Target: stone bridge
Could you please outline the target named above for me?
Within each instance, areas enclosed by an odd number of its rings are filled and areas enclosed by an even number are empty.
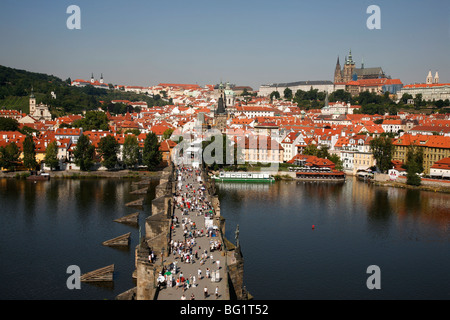
[[[200,177],[190,176],[185,177],[182,183],[177,168],[172,165],[163,170],[159,184],[156,188],[155,197],[151,205],[151,215],[145,220],[145,235],[141,237],[140,242],[135,249],[135,269],[136,287],[118,296],[117,299],[156,300],[179,300],[183,298],[199,300],[249,300],[249,295],[245,289],[243,279],[244,261],[238,239],[236,245],[225,238],[225,220],[220,213],[220,203],[216,194],[214,181],[202,169]],[[176,189],[188,183],[195,189],[203,185],[204,198],[212,205],[212,220],[215,232],[210,236],[205,225],[205,216],[193,209],[187,214],[174,204]],[[203,230],[203,234],[195,238],[195,249],[198,253],[198,257],[192,260],[193,252],[189,262],[181,261],[179,255],[172,251],[171,242],[184,240],[183,230],[180,226],[183,218],[188,218],[191,222],[195,222],[196,230]],[[159,285],[158,278],[169,272],[174,280],[182,277],[190,282],[188,287],[185,280],[182,286]],[[213,250],[210,245],[214,242],[219,242],[221,246],[220,250]],[[206,259],[201,259],[200,255],[206,251],[205,255]],[[153,251],[154,260],[148,259]],[[173,222],[177,216],[179,224]],[[203,294],[206,287],[209,294]],[[176,264],[176,274],[172,271]],[[207,267],[210,275],[206,277]]]

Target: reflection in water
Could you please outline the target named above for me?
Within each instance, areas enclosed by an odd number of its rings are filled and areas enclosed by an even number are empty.
[[[3,207],[0,211],[0,282],[5,289],[0,290],[0,299],[113,299],[117,295],[135,286],[131,275],[134,269],[134,248],[138,241],[138,229],[122,224],[115,223],[113,220],[137,211],[141,213],[139,217],[141,224],[150,214],[148,206],[141,210],[126,207],[124,203],[138,199],[136,195],[131,195],[132,188],[132,180],[98,179],[53,179],[49,181],[33,181],[10,179],[0,179],[0,203]],[[67,275],[66,270],[69,265],[78,265],[83,273],[114,263],[116,267],[114,286],[82,285],[82,290],[68,290],[66,286]],[[125,250],[117,250],[103,246],[101,242],[132,231],[130,247]],[[157,181],[153,181],[150,186],[148,196],[154,198]]]
[[[450,252],[450,215],[448,211],[450,195],[406,189],[379,187],[350,178],[344,183],[330,183],[287,181],[279,181],[273,184],[242,184],[222,183],[216,185],[221,202],[221,213],[226,220],[226,238],[233,239],[237,223],[241,229],[240,241],[245,259],[244,280],[249,291],[258,299],[399,299],[450,298],[448,289],[450,261],[450,255],[442,253]],[[382,266],[385,287],[376,297],[365,286],[365,270],[371,263]],[[435,261],[432,265],[422,265],[426,261]],[[295,276],[291,271],[284,273],[279,270],[294,270]],[[315,230],[310,229],[312,224],[316,226]]]

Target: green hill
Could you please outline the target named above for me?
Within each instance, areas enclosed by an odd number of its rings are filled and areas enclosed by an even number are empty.
[[[133,93],[127,93],[117,90],[111,90],[99,89],[89,86],[82,88],[74,87],[70,86],[70,78],[64,81],[61,79],[52,75],[37,73],[5,67],[0,65],[0,108],[20,110],[24,112],[29,112],[29,98],[32,88],[38,104],[43,103],[49,106],[52,114],[56,116],[72,113],[80,113],[83,111],[95,110],[102,106],[101,101],[121,100],[140,101],[146,101],[149,106],[162,105],[167,104],[161,99],[154,99],[146,95],[140,95]],[[56,99],[52,98],[51,92],[55,93]]]

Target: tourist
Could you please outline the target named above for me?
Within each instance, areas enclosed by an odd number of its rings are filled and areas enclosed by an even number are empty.
[[[215,295],[217,300],[219,296],[219,290],[218,285],[215,290]]]
[[[206,299],[208,296],[208,290],[206,286],[204,288],[204,298]]]
[[[181,296],[181,300],[186,300],[186,298],[184,294]]]

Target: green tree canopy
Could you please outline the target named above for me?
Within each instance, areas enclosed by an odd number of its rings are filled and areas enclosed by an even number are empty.
[[[284,98],[288,100],[292,99],[293,97],[293,93],[291,89],[289,88],[285,88],[284,93]]]
[[[139,144],[136,136],[134,135],[127,135],[124,142],[123,147],[123,161],[127,168],[131,168],[138,164],[140,160],[141,155],[140,152]]]
[[[111,135],[107,135],[107,136],[101,138],[98,147],[100,156],[102,157],[102,164],[109,170],[114,169],[117,163],[118,165],[118,159],[117,154],[119,151],[120,146],[116,139],[112,136]]]
[[[0,131],[18,131],[19,125],[18,121],[14,119],[4,117],[0,117]]]
[[[90,138],[83,134],[79,138],[76,146],[73,153],[74,157],[74,161],[77,166],[79,166],[82,171],[87,171],[91,168],[94,163],[95,147],[91,143]]]
[[[26,168],[33,170],[35,170],[37,165],[36,157],[35,144],[33,139],[31,136],[27,136],[24,141],[23,146],[23,163]]]
[[[161,139],[165,140],[169,139],[174,131],[175,130],[170,128],[166,130],[165,130],[163,134],[163,138]]]
[[[273,91],[270,95],[270,99],[272,102],[273,98],[278,99],[280,98],[280,93],[277,91]]]
[[[84,118],[77,120],[72,123],[72,127],[81,128],[83,128],[83,131],[98,130],[103,130],[105,131],[109,130],[109,127],[107,115],[103,112],[99,111],[88,111],[85,116]]]
[[[58,157],[57,159],[58,148],[56,140],[53,141],[47,145],[44,161],[51,169],[52,170],[54,170],[58,168],[59,162]]]
[[[387,172],[391,168],[392,156],[395,148],[392,142],[392,139],[386,136],[380,136],[370,141],[371,150],[374,157],[376,161],[377,166],[381,172]]]
[[[143,164],[150,170],[154,170],[161,163],[162,159],[162,154],[160,150],[159,149],[160,145],[157,138],[156,134],[152,132],[151,132],[147,134],[144,144],[143,154],[142,156],[143,160]]]
[[[16,143],[12,142],[13,143],[10,143],[4,147],[0,147],[0,167],[10,171],[14,171],[15,169],[19,164],[19,162],[20,150]]]

